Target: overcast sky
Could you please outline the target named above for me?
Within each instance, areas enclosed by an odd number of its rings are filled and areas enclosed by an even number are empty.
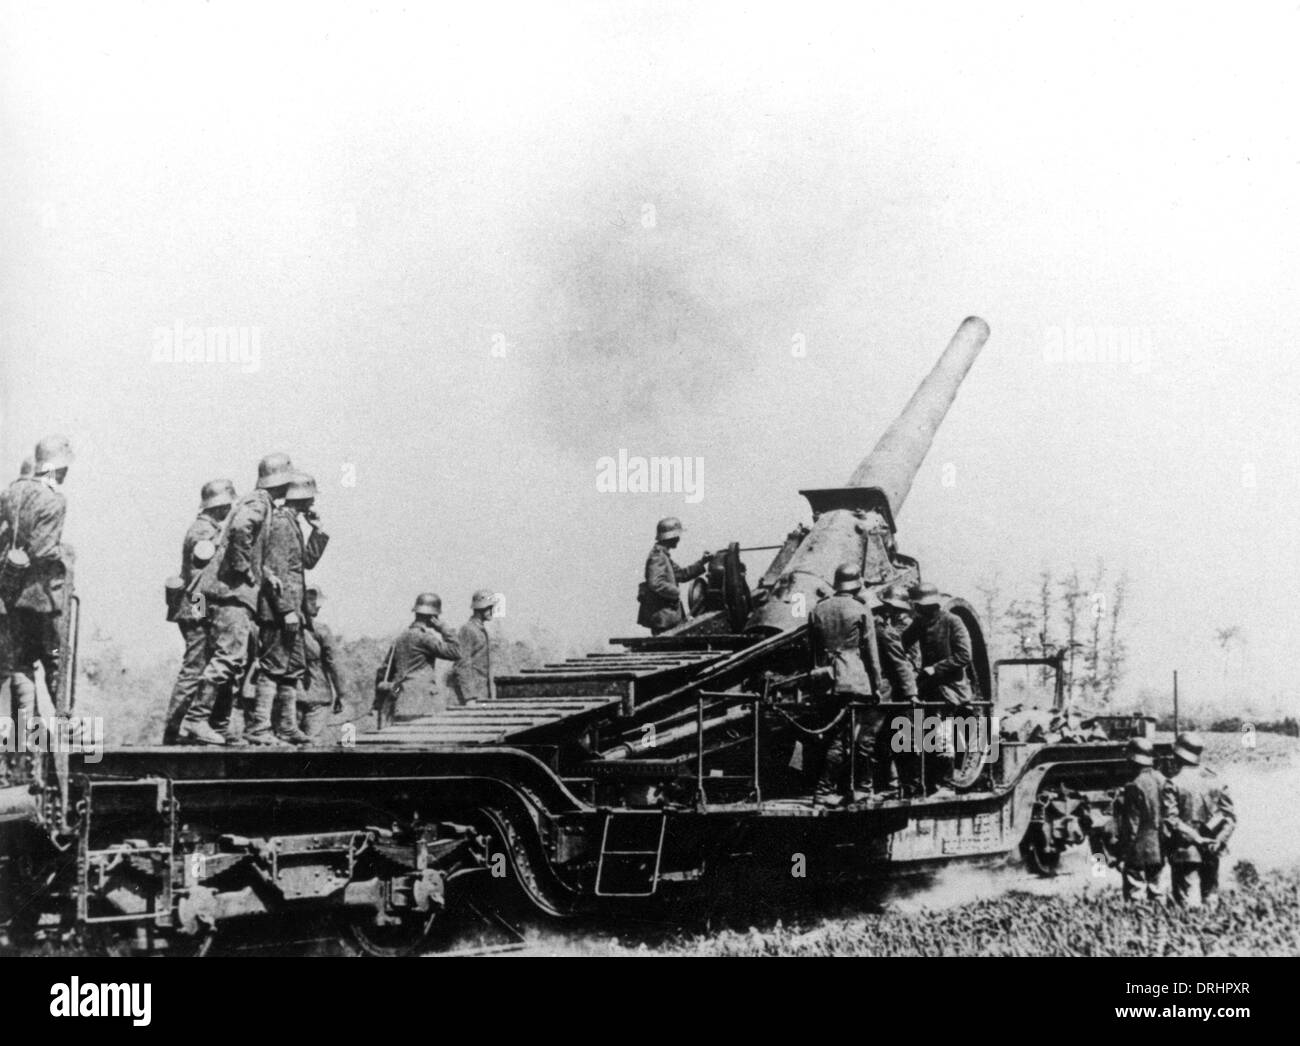
[[[477,586],[506,592],[510,630],[541,624],[579,644],[634,631],[636,583],[659,515],[681,514],[688,529],[682,551],[775,541],[808,514],[797,489],[842,484],[969,313],[993,329],[901,514],[900,543],[945,590],[967,594],[991,570],[1028,593],[1040,568],[1105,563],[1131,575],[1131,685],[1163,685],[1176,667],[1192,696],[1209,696],[1224,680],[1214,630],[1238,624],[1247,640],[1243,687],[1295,697],[1299,575],[1298,264],[1295,6],[1206,7],[914,5],[458,4],[444,10],[373,4],[98,3],[50,10],[6,4],[0,21],[3,459],[11,469],[44,431],[66,431],[76,447],[67,529],[90,622],[142,658],[180,649],[161,597],[204,480],[228,474],[243,492],[262,453],[283,449],[321,481],[320,510],[333,541],[318,572],[334,624],[355,635],[399,626],[417,590],[437,589],[458,621]],[[598,493],[595,462],[619,452],[704,458],[703,496]],[[255,328],[259,355],[247,363],[158,362],[159,330]],[[1139,355],[1091,361],[1061,357],[1090,333],[1123,333]]]

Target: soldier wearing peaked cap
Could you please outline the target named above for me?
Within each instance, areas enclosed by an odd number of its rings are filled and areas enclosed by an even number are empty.
[[[418,595],[413,608],[414,620],[394,641],[377,673],[375,709],[380,729],[392,720],[398,700],[402,698],[432,704],[434,714],[441,714],[447,707],[446,698],[438,686],[435,669],[437,660],[456,661],[461,656],[453,629],[441,620],[442,601],[436,593],[426,592]]]
[[[654,636],[683,623],[685,616],[681,601],[680,583],[701,576],[705,571],[710,555],[706,551],[697,562],[685,567],[680,566],[672,559],[672,551],[678,546],[683,529],[681,522],[675,517],[666,517],[658,522],[656,529],[656,541],[647,557],[644,574],[644,582],[640,585],[638,595],[639,604],[638,625],[649,628]]]
[[[211,562],[204,568],[198,586],[208,605],[210,636],[207,660],[198,691],[181,724],[180,735],[182,743],[225,744],[225,737],[208,722],[210,717],[224,718],[222,710],[230,706],[246,675],[264,581],[263,567],[274,506],[282,504],[295,474],[288,454],[273,452],[259,461],[256,488],[235,502]],[[256,705],[245,704],[245,738],[252,741],[248,720],[256,715]]]
[[[1115,809],[1118,843],[1118,857],[1123,877],[1123,895],[1126,900],[1164,900],[1159,881],[1163,865],[1161,840],[1162,794],[1166,783],[1164,778],[1154,767],[1154,745],[1146,737],[1136,737],[1129,742],[1127,757],[1136,774],[1123,788]]]
[[[880,665],[878,688],[882,701],[891,703],[916,702],[918,698],[917,670],[912,655],[902,638],[911,618],[912,610],[906,587],[902,585],[890,585],[879,593],[879,601],[873,608],[876,644]],[[882,758],[877,767],[876,786],[878,790],[888,786],[889,760],[893,759],[897,764],[900,793],[905,798],[918,797],[922,792],[920,753],[912,751],[893,752],[891,745],[884,743],[881,747]]]
[[[481,589],[474,593],[471,602],[471,617],[459,630],[456,641],[461,655],[454,668],[453,682],[462,704],[495,698],[495,688],[492,676],[491,651],[491,638],[487,625],[492,618],[500,597],[490,589]]]
[[[180,574],[169,582],[168,619],[178,625],[184,643],[181,667],[171,697],[165,719],[163,744],[179,744],[181,723],[198,690],[207,659],[210,630],[205,600],[195,587],[200,570],[211,560],[225,520],[237,496],[233,482],[226,479],[211,480],[201,488],[199,513],[184,535]]]
[[[966,674],[972,660],[972,649],[968,629],[958,616],[943,607],[944,598],[933,584],[919,584],[911,590],[910,595],[917,616],[902,635],[904,645],[919,652],[918,690],[921,701],[942,703],[942,709],[936,714],[951,720],[972,698]],[[942,735],[944,752],[925,756],[926,786],[930,792],[948,792],[952,788],[956,749],[951,723],[945,723]]]
[[[5,608],[10,667],[10,683],[15,723],[21,732],[35,711],[36,691],[35,670],[38,663],[42,667],[48,691],[57,708],[60,700],[61,647],[64,639],[65,609],[72,587],[72,549],[61,541],[67,503],[61,488],[74,455],[66,437],[56,435],[43,438],[35,447],[32,473],[13,482],[0,500],[0,602]]]
[[[1174,745],[1175,771],[1165,782],[1163,797],[1164,822],[1170,841],[1169,859],[1173,900],[1181,905],[1195,907],[1199,903],[1212,904],[1217,900],[1220,859],[1236,826],[1235,808],[1225,782],[1201,762],[1203,743],[1199,735],[1188,732],[1179,735]],[[1193,886],[1193,880],[1199,885],[1199,900]]]

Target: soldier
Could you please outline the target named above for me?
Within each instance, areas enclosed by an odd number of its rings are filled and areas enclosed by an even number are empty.
[[[10,683],[15,725],[19,737],[24,737],[36,708],[35,666],[41,664],[48,693],[58,710],[59,676],[64,607],[72,586],[72,550],[61,542],[66,510],[66,497],[60,489],[74,456],[67,437],[55,435],[44,438],[35,447],[33,474],[13,482],[0,503],[0,530],[6,531],[0,563],[0,599],[6,607],[11,667]]]
[[[1196,733],[1182,733],[1176,740],[1174,750],[1176,768],[1164,787],[1164,821],[1170,842],[1169,858],[1173,900],[1180,905],[1195,907],[1200,903],[1211,905],[1217,902],[1220,858],[1236,825],[1235,810],[1226,785],[1212,770],[1200,764],[1203,742]],[[1199,901],[1192,889],[1193,877],[1199,880]]]
[[[971,645],[968,630],[959,618],[942,607],[943,598],[933,584],[922,584],[914,587],[910,594],[918,615],[905,631],[902,638],[906,646],[919,651],[921,668],[918,678],[918,691],[922,702],[943,702],[943,708],[936,714],[949,719],[972,699],[965,673],[972,660]],[[944,750],[924,760],[928,792],[948,794],[952,791],[955,753],[952,724],[948,722],[940,733]]]
[[[703,574],[710,555],[706,551],[698,561],[686,567],[677,566],[670,553],[678,546],[683,529],[680,520],[674,517],[667,517],[658,521],[656,542],[648,555],[645,567],[645,582],[640,586],[638,624],[651,630],[652,634],[657,635],[682,623],[685,619],[679,587],[680,582],[693,579]]]
[[[263,586],[263,563],[273,505],[282,504],[294,474],[288,454],[272,453],[259,461],[257,487],[235,503],[213,560],[205,569],[198,585],[208,605],[210,638],[207,660],[198,691],[183,719],[180,732],[182,743],[225,744],[225,738],[208,723],[223,696],[228,702],[242,685],[250,657],[250,647]],[[246,710],[245,737],[250,740],[247,720],[257,713],[255,708]]]
[[[391,694],[384,703],[375,702],[380,727],[391,721],[398,699],[403,696],[409,696],[422,703],[427,699],[433,702],[435,715],[445,711],[447,705],[445,696],[438,687],[435,670],[436,660],[457,661],[461,655],[453,630],[440,620],[442,603],[438,595],[428,592],[418,595],[413,608],[414,620],[394,642],[377,674],[377,682],[387,676],[392,685]]]
[[[1163,861],[1161,846],[1162,791],[1166,783],[1164,778],[1154,767],[1154,746],[1148,738],[1136,737],[1128,744],[1128,761],[1136,770],[1136,776],[1124,786],[1116,808],[1119,861],[1123,877],[1123,895],[1126,901],[1143,899],[1162,901],[1163,897],[1159,882]]]
[[[308,474],[294,473],[283,502],[273,506],[265,548],[264,569],[267,583],[262,586],[259,613],[258,658],[252,719],[247,734],[249,743],[267,745],[279,741],[300,746],[311,739],[297,727],[297,699],[299,684],[306,670],[304,630],[307,618],[305,570],[316,565],[329,539],[312,521],[317,519],[314,509],[315,480]],[[311,537],[305,539],[300,519],[311,528]]]
[[[892,585],[881,591],[878,604],[874,608],[876,646],[880,663],[880,676],[876,684],[882,702],[918,702],[918,692],[916,668],[902,637],[911,617],[911,606],[906,588],[901,585]],[[916,750],[919,739],[912,738],[908,743],[907,750],[896,752],[900,794],[906,799],[922,795],[920,756]],[[894,752],[891,743],[880,745],[880,758],[877,763],[876,788],[888,787],[889,761]],[[889,733],[886,729],[881,736],[888,742]],[[906,737],[911,737],[910,722]]]
[[[0,689],[8,688],[10,692],[10,714],[12,723],[16,723],[20,717],[16,694],[9,682],[11,663],[11,650],[8,624],[7,609],[0,598]],[[0,556],[4,550],[10,548],[10,530],[9,517],[4,506],[10,499],[11,493],[21,480],[30,477],[34,474],[34,457],[28,456],[22,461],[19,477],[5,490],[0,492]]]
[[[872,679],[881,677],[875,649],[872,613],[861,597],[861,570],[852,562],[839,565],[835,573],[835,594],[820,601],[809,616],[814,661],[830,667],[833,684],[830,710],[840,721],[828,731],[823,765],[814,799],[820,805],[837,806],[844,800],[838,789],[849,744],[854,744],[855,781],[848,782],[855,798],[865,798],[872,782],[877,742],[885,717],[884,709],[872,708],[858,710],[856,738],[852,734],[848,703],[873,701]]]
[[[210,480],[202,487],[199,513],[188,529],[183,540],[181,569],[179,579],[181,586],[178,604],[169,618],[177,623],[184,643],[182,662],[165,717],[163,745],[179,744],[181,722],[198,689],[206,662],[209,637],[208,619],[204,599],[195,590],[199,570],[210,560],[211,554],[203,559],[203,553],[215,550],[223,522],[228,516],[237,495],[233,483],[227,479]],[[239,743],[237,739],[226,733],[226,744]]]
[[[312,742],[316,742],[327,723],[331,710],[336,714],[342,712],[342,697],[344,690],[337,668],[334,636],[326,624],[318,620],[319,603],[324,597],[323,591],[315,583],[306,586],[306,616],[303,637],[305,670],[297,697],[298,729]]]
[[[491,669],[491,637],[486,626],[493,616],[499,598],[491,590],[484,589],[474,592],[471,603],[472,616],[459,630],[456,641],[461,655],[454,668],[454,683],[462,705],[480,700],[489,700],[495,698],[495,689]]]

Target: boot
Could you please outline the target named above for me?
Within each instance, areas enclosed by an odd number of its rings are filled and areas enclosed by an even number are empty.
[[[210,727],[208,719],[219,698],[221,686],[204,678],[200,685],[199,691],[186,713],[180,727],[178,739],[180,743],[196,743],[214,745],[224,745],[224,738]]]
[[[246,706],[244,738],[247,744],[265,746],[279,744],[272,730],[272,711],[275,703],[277,686],[274,680],[264,675],[259,675],[256,682],[255,695],[250,707]]]
[[[274,702],[275,734],[280,739],[294,745],[303,745],[311,743],[311,739],[299,730],[297,723],[297,689],[296,684],[281,682],[278,686]]]

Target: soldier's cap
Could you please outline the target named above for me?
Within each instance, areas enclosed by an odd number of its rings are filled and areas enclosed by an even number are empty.
[[[310,583],[305,587],[305,592],[310,595],[315,595],[318,600],[321,600],[325,598],[325,594],[320,586],[314,583]]]
[[[1143,737],[1135,737],[1130,740],[1127,749],[1127,757],[1130,763],[1142,766],[1154,766],[1154,746],[1150,739]]]
[[[836,568],[834,576],[834,585],[836,593],[851,593],[860,591],[862,587],[861,570],[857,565],[851,562],[846,562],[841,564]]]
[[[475,610],[495,606],[499,601],[499,596],[491,590],[487,589],[482,589],[474,592],[471,603],[471,607]]]
[[[232,504],[236,498],[236,492],[233,482],[228,479],[216,479],[205,483],[201,489],[201,509],[207,509]]]
[[[684,529],[680,520],[676,517],[667,517],[662,519],[657,523],[656,530],[656,536],[658,540],[661,540],[674,537],[680,537]]]
[[[1200,736],[1194,732],[1184,732],[1177,737],[1174,748],[1174,754],[1181,761],[1190,765],[1198,765],[1204,745]]]
[[[908,590],[902,585],[890,585],[878,593],[879,602],[877,605],[881,607],[889,607],[900,610],[909,611],[913,608],[908,596]]]
[[[933,605],[939,605],[943,602],[943,598],[936,586],[928,583],[914,585],[909,594],[911,601],[916,605],[926,606]]]
[[[34,451],[34,475],[41,476],[68,467],[74,459],[70,441],[63,435],[50,435],[41,439],[36,445]]]
[[[289,485],[293,480],[295,473],[289,455],[280,451],[266,455],[258,464],[258,473],[257,488],[262,489],[272,488]]]
[[[294,473],[290,482],[286,495],[286,500],[303,500],[314,499],[317,494],[316,481],[312,475],[304,473]]]
[[[418,595],[413,606],[413,613],[435,615],[440,614],[442,606],[441,598],[436,593],[426,592]]]

